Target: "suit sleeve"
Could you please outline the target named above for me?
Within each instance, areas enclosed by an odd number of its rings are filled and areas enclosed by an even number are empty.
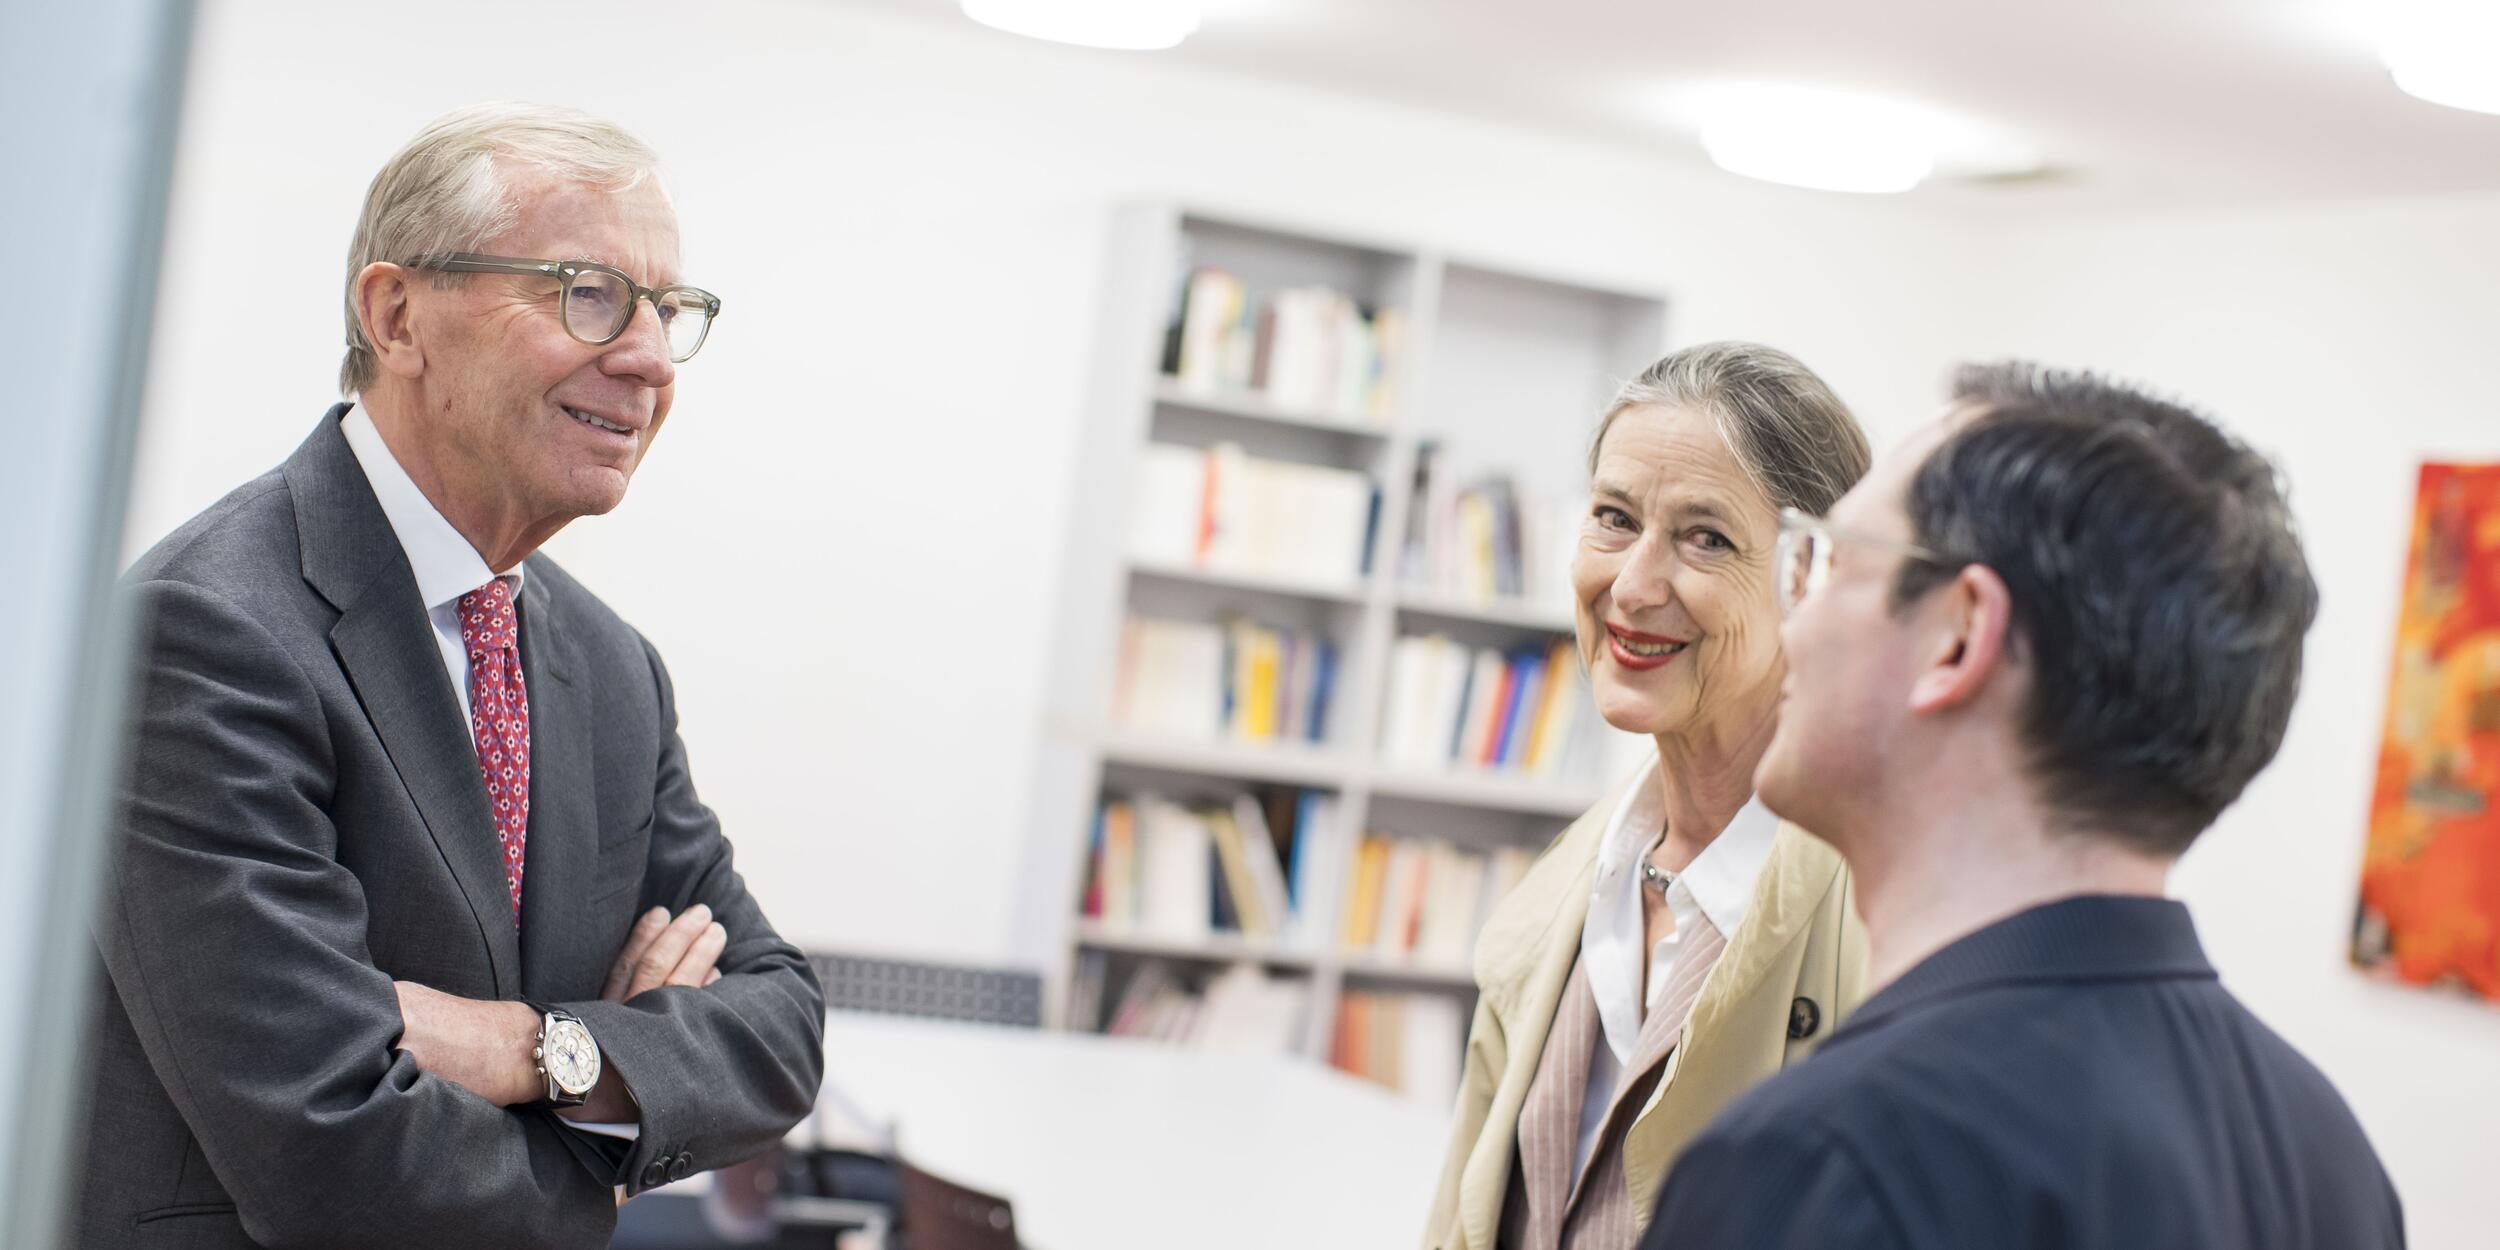
[[[1911,1250],[1907,1239],[1858,1160],[1842,1144],[1811,1128],[1741,1123],[1733,1128],[1725,1118],[1690,1146],[1669,1172],[1641,1250],[1680,1250],[1689,1246],[1744,1247],[1748,1250]]]
[[[612,1179],[634,1193],[666,1180],[739,1162],[772,1146],[812,1109],[822,1073],[823,998],[804,955],[777,935],[733,868],[731,847],[713,813],[698,798],[690,776],[667,671],[647,642],[642,645],[659,700],[661,745],[644,901],[679,912],[698,903],[707,905],[729,938],[717,965],[723,976],[711,986],[651,989],[622,1005],[598,1001],[565,1004],[581,1016],[640,1107],[640,1131]]]
[[[613,1195],[576,1162],[547,1116],[507,1112],[455,1085],[423,1074],[394,1044],[403,1027],[391,979],[369,957],[363,888],[337,860],[338,831],[328,815],[337,767],[317,691],[291,656],[265,628],[212,591],[161,580],[135,587],[143,620],[153,620],[153,639],[139,678],[121,842],[105,887],[97,934],[110,982],[129,1014],[147,1058],[256,1242],[271,1247],[604,1246],[613,1223]]]

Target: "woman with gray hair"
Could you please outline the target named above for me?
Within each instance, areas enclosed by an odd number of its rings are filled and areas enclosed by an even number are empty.
[[[1590,455],[1590,497],[1571,570],[1578,649],[1600,711],[1611,725],[1653,737],[1655,756],[1560,836],[1488,920],[1475,955],[1479,993],[1453,1135],[1426,1234],[1431,1250],[1630,1250],[1674,1157],[1727,1102],[1812,1049],[1861,998],[1864,948],[1843,865],[1829,848],[1774,816],[1753,797],[1753,772],[1774,731],[1785,673],[1775,584],[1784,507],[1820,515],[1868,469],[1866,436],[1828,385],[1792,357],[1761,345],[1725,342],[1678,351],[1621,388],[1600,422]]]

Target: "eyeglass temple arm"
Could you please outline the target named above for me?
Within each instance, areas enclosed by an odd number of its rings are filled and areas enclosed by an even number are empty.
[[[440,253],[419,256],[408,262],[409,267],[429,268],[447,272],[490,272],[541,275],[554,275],[560,273],[562,267],[552,262],[461,253]]]

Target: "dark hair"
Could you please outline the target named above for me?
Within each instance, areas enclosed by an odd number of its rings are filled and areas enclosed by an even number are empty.
[[[1607,431],[1624,410],[1643,405],[1690,407],[1710,417],[1731,454],[1775,508],[1792,507],[1821,516],[1867,472],[1871,460],[1867,440],[1848,408],[1822,379],[1790,354],[1752,342],[1722,341],[1685,348],[1658,361],[1637,378],[1620,386],[1590,442],[1589,467],[1594,474]]]
[[[1958,369],[1951,395],[1969,418],[1928,457],[1909,487],[1906,510],[1919,544],[1988,566],[2007,584],[2012,600],[2009,646],[2026,658],[2033,679],[2021,727],[2032,773],[2061,824],[2093,828],[2165,857],[2181,853],[2272,758],[2281,742],[2299,686],[2304,638],[2319,599],[2273,464],[2189,409],[2096,376],[2011,362]],[[1891,593],[1896,611],[1955,576],[1958,567],[1905,562]]]

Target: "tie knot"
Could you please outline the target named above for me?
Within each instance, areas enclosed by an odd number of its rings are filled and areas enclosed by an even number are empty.
[[[502,577],[497,577],[478,589],[462,595],[456,605],[464,646],[471,651],[508,649],[516,646],[516,618],[509,585]]]

